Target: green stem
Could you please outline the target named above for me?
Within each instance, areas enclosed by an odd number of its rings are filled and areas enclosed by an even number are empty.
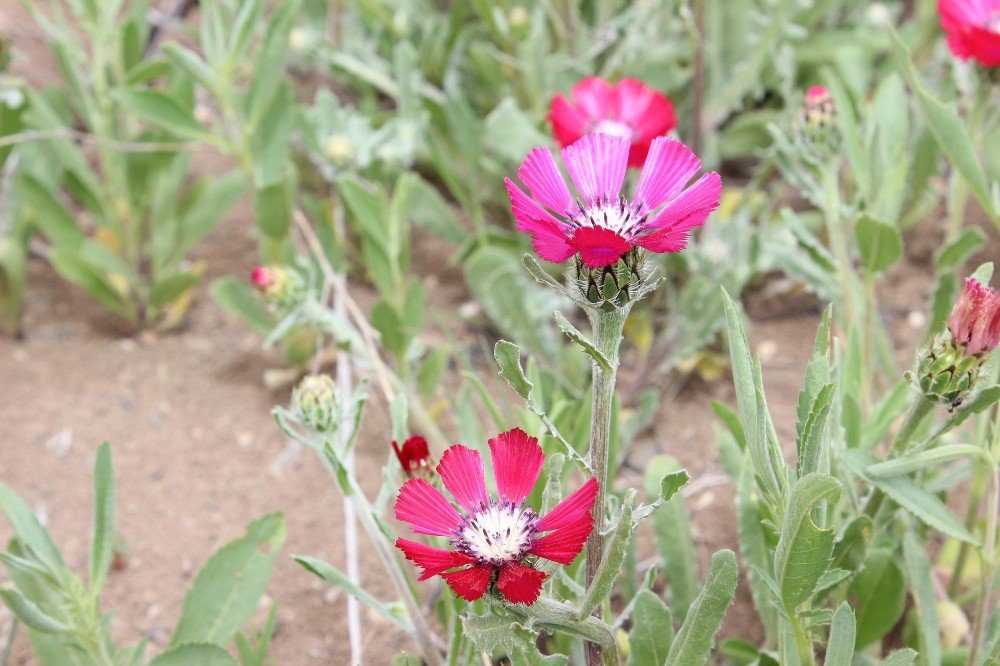
[[[812,641],[806,633],[798,617],[793,608],[789,615],[794,630],[796,646],[801,666],[811,666],[815,663],[814,657]]]
[[[591,432],[589,454],[591,468],[598,483],[598,490],[594,508],[594,527],[587,541],[586,556],[586,582],[589,587],[595,577],[603,557],[607,490],[610,434],[612,407],[619,357],[619,351],[622,333],[629,309],[627,305],[621,308],[595,310],[590,312],[595,345],[610,363],[610,370],[605,370],[595,360],[592,365],[593,388],[592,399]],[[586,658],[588,666],[603,664],[610,655],[604,655],[601,647],[594,643],[586,643]],[[608,651],[614,651],[613,645]]]
[[[982,553],[983,565],[980,594],[977,602],[969,657],[967,662],[968,666],[976,666],[984,632],[992,608],[992,583],[996,567],[996,545],[998,521],[998,513],[1000,502],[1000,473],[994,468],[990,479],[990,485],[988,497],[987,520]]]
[[[912,400],[899,430],[891,443],[887,456],[889,458],[895,457],[906,452],[920,424],[931,411],[937,403],[921,394],[916,394]],[[885,498],[884,493],[876,487],[864,508],[864,513],[872,518],[876,516]]]
[[[975,464],[973,472],[973,476],[971,480],[967,509],[964,523],[970,533],[974,533],[984,492],[985,492],[987,479],[986,468],[980,464]],[[948,596],[953,599],[958,590],[972,546],[967,542],[963,541],[955,561],[948,587]]]
[[[840,283],[840,311],[845,330],[855,317],[854,300],[854,273],[844,221],[841,215],[839,181],[836,165],[822,170],[822,180],[824,196],[823,214],[829,240],[837,265],[838,276]]]

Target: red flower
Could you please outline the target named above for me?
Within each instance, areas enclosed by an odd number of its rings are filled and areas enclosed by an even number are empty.
[[[428,467],[429,463],[429,450],[427,442],[422,436],[415,435],[406,439],[401,448],[396,441],[390,442],[393,448],[404,472],[408,476],[412,476],[420,473]]]
[[[670,137],[658,137],[652,141],[632,201],[621,194],[630,147],[628,139],[606,134],[591,134],[563,149],[561,155],[569,175],[581,197],[575,200],[548,148],[537,147],[527,155],[518,172],[518,178],[530,190],[530,197],[509,178],[505,180],[518,230],[531,233],[533,246],[542,259],[558,264],[578,253],[583,264],[594,269],[611,265],[634,246],[656,253],[676,252],[685,248],[689,232],[702,224],[719,205],[722,187],[719,175],[713,172],[705,174],[692,184],[688,184],[701,168],[701,162],[687,146]]]
[[[549,116],[554,136],[561,146],[568,146],[587,134],[602,133],[624,137],[631,142],[628,163],[629,167],[640,167],[645,160],[653,139],[666,134],[677,126],[673,104],[667,96],[636,79],[622,79],[614,86],[601,78],[591,77],[579,81],[571,92],[572,103],[559,93],[551,101]]]
[[[263,266],[255,266],[251,273],[251,280],[254,285],[263,291],[275,283],[275,277],[274,272],[271,268]]]
[[[985,67],[995,67],[1000,65],[1000,0],[939,0],[938,7],[942,27],[946,33],[949,47],[954,55],[963,60],[975,59]]]
[[[956,303],[948,321],[948,327],[957,345],[966,345],[965,355],[969,356],[994,350],[1000,343],[1000,294],[995,290],[985,286],[973,278],[967,278],[963,292]]]
[[[489,440],[495,480],[499,498],[490,498],[487,493],[482,460],[479,452],[461,445],[455,445],[446,450],[437,469],[443,484],[460,508],[456,508],[441,492],[422,478],[412,478],[403,485],[395,503],[395,517],[409,524],[414,533],[451,538],[452,551],[401,538],[395,542],[408,559],[422,568],[421,581],[439,574],[459,597],[471,601],[481,598],[492,584],[508,602],[530,604],[538,598],[546,574],[532,567],[529,556],[547,559],[568,566],[580,552],[593,527],[592,510],[597,494],[597,480],[592,478],[541,518],[523,503],[539,476],[545,457],[535,438],[516,428]]]

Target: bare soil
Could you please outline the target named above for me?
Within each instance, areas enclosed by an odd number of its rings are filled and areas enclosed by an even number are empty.
[[[269,391],[261,380],[265,371],[281,365],[277,354],[262,350],[260,338],[221,311],[202,290],[183,331],[162,337],[118,338],[104,312],[37,259],[31,262],[23,341],[0,338],[0,478],[28,500],[49,527],[74,570],[85,572],[91,525],[91,472],[96,448],[105,439],[112,444],[116,470],[119,530],[127,545],[127,567],[109,577],[102,605],[115,611],[111,633],[122,646],[149,637],[153,651],[166,645],[193,576],[215,548],[242,534],[244,524],[270,511],[284,511],[288,522],[288,542],[276,565],[266,604],[278,603],[278,630],[272,648],[276,664],[348,663],[343,599],[287,558],[290,553],[307,554],[343,563],[342,501],[324,469],[309,451],[296,456],[274,425],[269,410],[288,401],[288,389]],[[747,298],[753,347],[761,353],[768,398],[781,440],[793,446],[796,398],[818,321],[818,305],[808,300],[791,310],[787,301],[759,290]],[[715,383],[688,382],[674,398],[666,399],[652,427],[635,442],[619,485],[640,485],[643,462],[655,453],[669,452],[686,465],[694,480],[720,472],[710,400],[735,401],[729,376]],[[919,247],[883,282],[883,315],[895,337],[901,368],[908,363],[922,324],[912,313],[925,310],[931,289],[928,257],[941,241],[934,222],[909,232],[906,245]],[[257,255],[247,209],[234,211],[193,254],[208,266],[205,284],[223,275],[247,275]],[[732,487],[726,484],[707,488],[688,501],[701,566],[718,548],[737,548]],[[470,299],[456,273],[443,273],[440,247],[420,238],[415,245],[414,270],[432,285],[428,331],[443,321],[454,331],[457,307]],[[0,36],[10,36],[25,59],[15,69],[35,81],[56,82],[46,48],[16,0],[0,0]],[[358,466],[369,493],[376,491],[390,435],[385,406],[376,395],[370,403],[358,445]],[[366,662],[386,665],[397,651],[411,647],[407,638],[371,612],[365,617]],[[758,641],[763,637],[744,582],[725,622],[723,634]],[[364,586],[385,597],[391,592],[376,566],[363,566]],[[16,640],[14,664],[35,664],[23,635]],[[456,333],[473,345],[485,329],[476,324]],[[640,560],[655,554],[648,538],[640,540]],[[0,607],[0,636],[4,636],[11,616]],[[993,238],[984,259],[999,256],[995,229]],[[362,562],[375,562],[372,550],[362,542]],[[12,536],[8,525],[0,520],[0,543]],[[366,286],[355,278],[353,288],[366,301]],[[623,372],[627,376],[632,355],[626,354]],[[451,422],[442,425],[453,436]]]

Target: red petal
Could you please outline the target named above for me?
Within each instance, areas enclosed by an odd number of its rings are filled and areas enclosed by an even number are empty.
[[[419,470],[429,459],[429,450],[427,442],[422,436],[415,435],[406,439],[401,448],[395,440],[391,442],[401,466],[406,473],[411,474]]]
[[[582,549],[593,528],[593,518],[589,514],[582,517],[575,522],[564,526],[545,535],[535,540],[529,552],[537,556],[565,565],[570,565]]]
[[[619,81],[615,88],[616,106],[616,119],[634,128],[635,132],[629,155],[629,167],[641,167],[645,161],[652,139],[665,135],[677,126],[676,114],[672,103],[667,96],[636,79],[627,78]]]
[[[631,245],[623,236],[603,227],[582,227],[577,229],[571,241],[574,247],[579,251],[581,259],[586,266],[593,268],[603,267],[613,264],[630,249]]]
[[[529,436],[519,427],[491,438],[489,442],[497,490],[500,497],[516,504],[523,502],[535,484],[540,473],[545,457],[536,437]]]
[[[548,119],[551,124],[554,137],[560,146],[564,147],[574,142],[586,134],[589,126],[590,120],[584,111],[570,103],[564,96],[557,94],[552,98]]]
[[[482,597],[490,582],[494,568],[492,565],[486,565],[482,564],[459,570],[440,574],[458,596],[468,601],[474,601]]]
[[[536,601],[540,593],[542,584],[547,576],[544,572],[516,563],[506,564],[501,570],[497,583],[497,587],[509,603],[521,603],[529,605]]]
[[[451,536],[462,522],[462,516],[445,498],[439,491],[422,478],[414,478],[407,481],[401,488],[395,504],[395,515],[397,519],[409,523],[413,532],[441,536]]]
[[[474,563],[475,558],[460,552],[438,548],[398,537],[395,545],[402,551],[407,559],[423,569],[418,579],[422,581],[456,567]]]
[[[703,224],[720,203],[722,188],[721,179],[717,173],[712,172],[704,175],[697,181],[664,207],[656,217],[648,223],[647,228],[657,230],[650,234],[635,240],[635,244],[657,253],[681,251],[686,245],[690,230]]]
[[[591,514],[596,499],[598,488],[598,483],[596,477],[591,477],[588,481],[569,496],[565,498],[548,513],[540,519],[536,525],[537,531],[542,532],[555,530],[578,521],[583,517]]]
[[[609,118],[613,116],[615,101],[614,90],[610,83],[598,77],[587,77],[578,82],[572,90],[572,97],[578,107],[593,121]]]
[[[481,509],[488,501],[483,470],[483,464],[480,453],[462,445],[455,445],[448,448],[442,456],[437,469],[443,483],[459,504],[471,514]]]

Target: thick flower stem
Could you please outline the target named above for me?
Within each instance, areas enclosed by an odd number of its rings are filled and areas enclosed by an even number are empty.
[[[589,454],[589,462],[599,485],[594,510],[594,528],[587,541],[586,556],[587,586],[592,583],[603,557],[607,490],[610,434],[612,407],[623,327],[629,310],[627,306],[622,308],[592,310],[590,316],[593,329],[594,344],[610,363],[610,370],[606,370],[595,360],[592,365],[593,381],[591,431]],[[598,644],[587,642],[586,647],[587,666],[595,666],[605,663],[617,663],[613,646],[608,649],[609,655],[604,655],[604,650]]]

